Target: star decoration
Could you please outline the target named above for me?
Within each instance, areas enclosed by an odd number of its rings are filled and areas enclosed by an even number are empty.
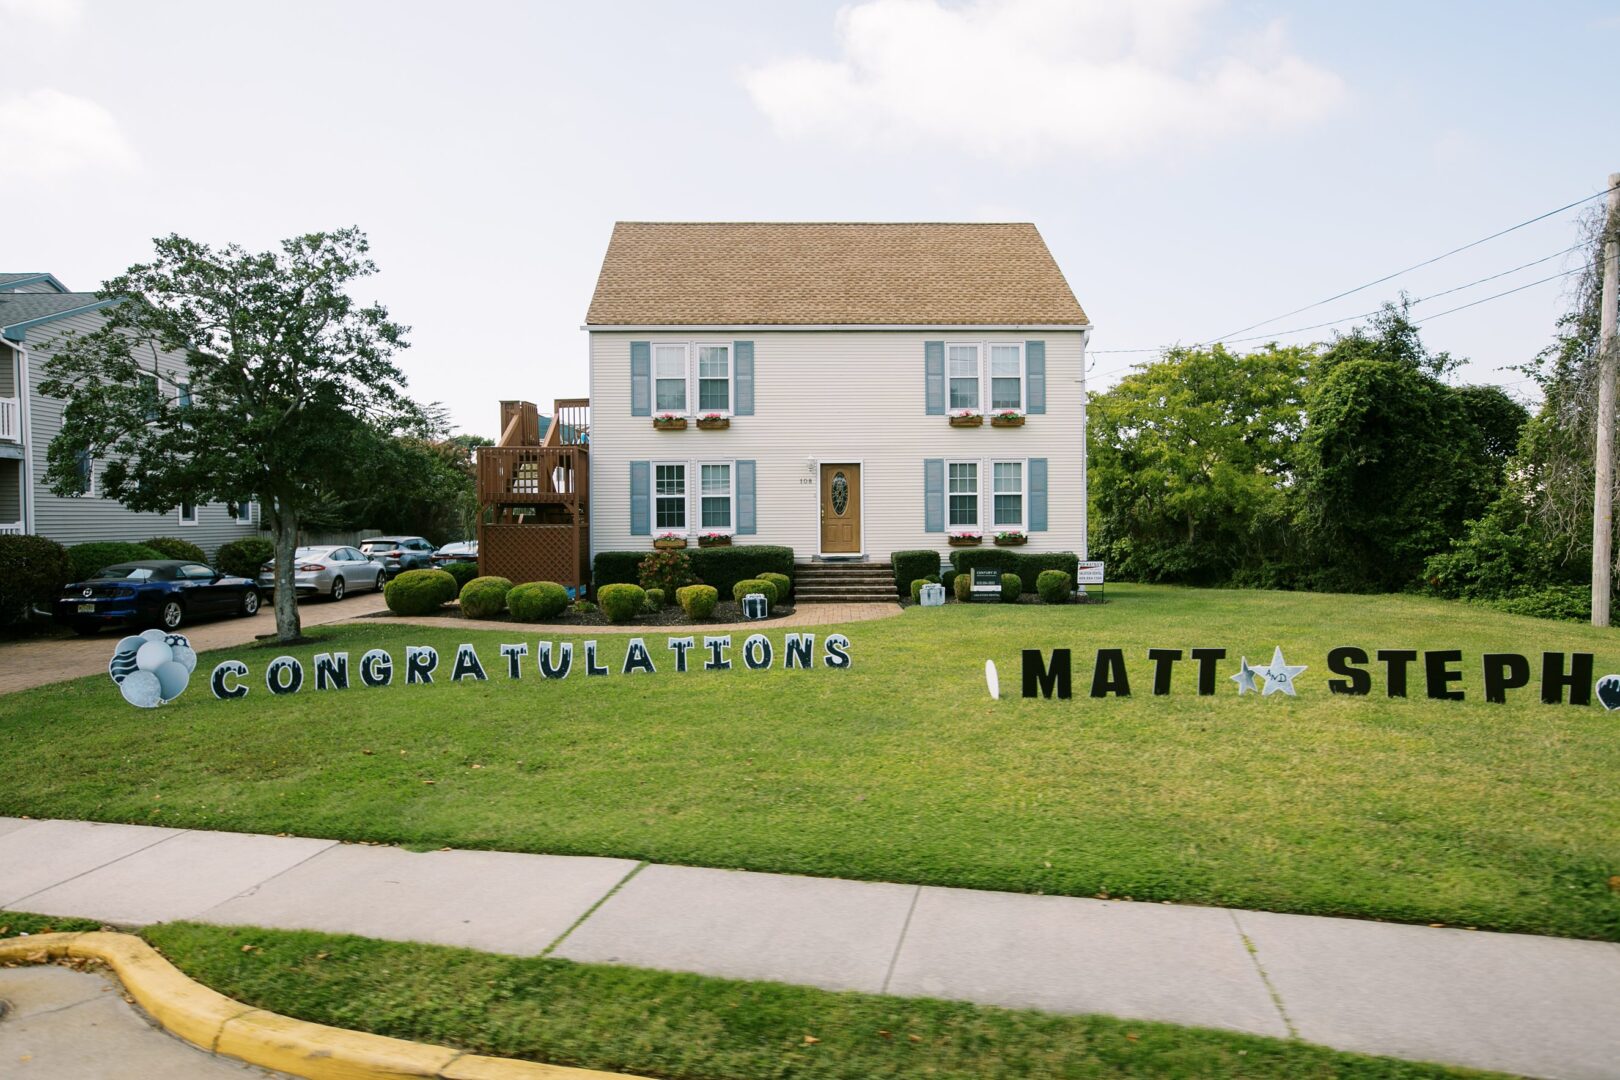
[[[1287,665],[1281,649],[1278,645],[1274,651],[1272,662],[1266,667],[1253,669],[1254,673],[1263,679],[1264,685],[1261,696],[1268,696],[1275,692],[1282,692],[1290,696],[1296,696],[1293,679],[1307,669],[1307,665]]]
[[[1257,692],[1256,677],[1264,675],[1265,668],[1253,668],[1247,663],[1246,656],[1240,660],[1240,671],[1229,678],[1237,683],[1239,697],[1248,692]]]

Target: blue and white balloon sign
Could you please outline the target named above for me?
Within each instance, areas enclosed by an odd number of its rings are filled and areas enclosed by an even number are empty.
[[[125,637],[118,642],[108,668],[111,677],[128,703],[141,708],[154,708],[175,700],[186,688],[197,663],[197,656],[184,635],[167,633],[158,629],[148,629],[141,634]]]

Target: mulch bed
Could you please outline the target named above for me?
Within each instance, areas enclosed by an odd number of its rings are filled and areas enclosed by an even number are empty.
[[[514,619],[506,611],[490,619],[476,621],[504,622],[521,625],[572,626],[671,626],[736,624],[748,622],[771,622],[794,614],[794,608],[790,605],[773,606],[765,620],[744,620],[740,603],[729,601],[718,603],[709,619],[700,621],[689,618],[678,605],[669,605],[652,612],[643,612],[627,623],[612,623],[601,610],[581,614],[566,610],[561,614],[542,623],[526,624]],[[443,617],[459,616],[459,606],[450,603],[439,615]],[[394,617],[391,612],[385,610],[366,614],[359,617],[388,619]]]

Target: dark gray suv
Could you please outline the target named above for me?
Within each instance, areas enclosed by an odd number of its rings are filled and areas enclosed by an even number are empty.
[[[362,553],[373,560],[381,563],[390,576],[406,570],[433,568],[432,557],[436,549],[429,541],[421,537],[372,537],[364,540],[358,545]]]

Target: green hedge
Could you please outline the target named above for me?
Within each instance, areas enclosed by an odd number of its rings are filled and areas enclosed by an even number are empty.
[[[721,594],[729,594],[736,582],[756,577],[765,571],[792,576],[794,568],[793,550],[789,547],[770,545],[731,545],[685,550],[698,582],[714,586]],[[648,551],[600,551],[593,560],[592,584],[596,591],[609,584],[641,584],[639,568]]]
[[[457,596],[459,591],[454,578],[443,570],[433,569],[408,570],[388,581],[385,590],[385,603],[390,611],[399,615],[430,615]]]
[[[906,595],[913,580],[933,578],[937,580],[942,564],[940,553],[934,550],[918,549],[891,552],[891,558],[897,595]]]
[[[640,586],[628,583],[616,583],[601,587],[598,593],[598,602],[602,610],[610,621],[616,623],[628,622],[641,612],[646,602],[646,593]]]
[[[932,583],[940,583],[939,575],[935,574],[924,578],[915,579],[910,583],[909,590],[911,598],[914,602],[920,603],[920,593],[923,586]]]
[[[981,547],[961,549],[951,552],[950,559],[953,566],[959,573],[967,574],[974,568],[995,568],[1001,572],[1017,574],[1020,578],[1022,592],[1035,594],[1038,590],[1038,577],[1042,570],[1058,570],[1070,575],[1071,582],[1077,575],[1079,557],[1073,552],[1025,553],[1005,548]]]
[[[1073,578],[1065,572],[1056,570],[1044,570],[1037,576],[1037,590],[1042,601],[1049,604],[1061,604],[1069,602],[1073,586]]]
[[[714,587],[706,585],[693,585],[680,588],[676,594],[677,601],[685,613],[692,619],[706,619],[710,617],[718,601],[718,592]]]
[[[467,584],[478,577],[478,566],[476,562],[458,561],[450,561],[438,567],[451,575],[457,583],[458,587],[464,588]]]
[[[89,578],[105,567],[124,562],[163,559],[164,555],[154,549],[141,544],[118,542],[94,542],[71,546],[67,550],[72,563],[74,580],[83,580]]]
[[[956,575],[953,582],[953,590],[955,597],[958,601],[967,602],[971,600],[971,575],[964,573]]]
[[[461,587],[459,597],[461,612],[466,618],[485,619],[498,615],[506,608],[508,596],[514,585],[508,578],[496,576],[473,577]]]
[[[52,605],[62,587],[73,577],[73,563],[67,550],[62,545],[43,537],[32,535],[0,535],[0,626],[27,616],[33,604]]]
[[[166,537],[157,537],[140,541],[141,545],[156,551],[164,558],[206,563],[207,559],[202,549],[193,543],[178,538]]]
[[[778,601],[786,603],[791,593],[793,585],[790,575],[767,571],[756,575],[761,580],[767,581],[776,586]]]
[[[646,603],[649,610],[660,610],[666,605],[666,597],[665,590],[658,588],[646,588]]]
[[[776,605],[778,596],[776,586],[770,581],[759,578],[751,578],[735,582],[732,588],[732,594],[735,602],[742,603],[745,596],[751,593],[759,593],[765,597],[770,608],[774,609]]]
[[[1015,573],[1002,573],[1001,578],[1001,601],[1006,602],[1017,602],[1022,591],[1022,579]]]
[[[527,622],[553,618],[561,614],[568,607],[569,600],[566,588],[555,582],[532,582],[514,586],[506,597],[507,607],[513,619]]]
[[[216,554],[215,563],[216,567],[228,574],[240,577],[257,578],[260,568],[274,557],[274,545],[269,539],[258,537],[246,537],[221,546]]]

